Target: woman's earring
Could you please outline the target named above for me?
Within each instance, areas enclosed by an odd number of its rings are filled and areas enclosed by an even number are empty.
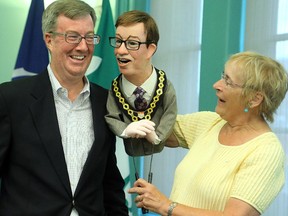
[[[247,113],[248,113],[250,106],[251,108],[251,104],[250,101],[244,109],[244,112]]]

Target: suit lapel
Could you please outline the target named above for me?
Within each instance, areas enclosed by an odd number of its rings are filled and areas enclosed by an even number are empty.
[[[99,165],[98,159],[99,155],[97,154],[101,154],[101,150],[105,144],[105,129],[102,127],[105,127],[105,122],[104,118],[106,107],[106,101],[107,99],[103,93],[103,91],[98,91],[96,87],[97,86],[91,85],[90,99],[91,103],[93,120],[94,130],[94,136],[95,138],[93,144],[89,153],[81,174],[81,176],[75,192],[75,197],[84,186],[85,189],[87,182],[92,181],[93,181],[93,177],[91,176],[95,175],[95,171]],[[105,106],[103,111],[103,105]]]
[[[32,95],[36,98],[35,102],[30,107],[32,115],[40,137],[53,166],[57,174],[68,193],[71,195],[71,190],[70,186],[68,173],[63,150],[60,132],[57,119],[57,115],[54,101],[52,89],[48,75],[47,71],[40,74],[34,89],[32,91]]]

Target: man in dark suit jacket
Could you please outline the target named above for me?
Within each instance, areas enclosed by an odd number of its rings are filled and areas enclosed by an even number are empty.
[[[108,128],[105,122],[107,91],[99,86],[89,82],[85,75],[93,54],[94,47],[99,41],[99,37],[93,33],[96,20],[95,11],[84,2],[76,0],[59,0],[51,4],[44,12],[42,21],[44,38],[50,53],[51,61],[46,70],[36,76],[5,83],[0,85],[0,175],[1,181],[0,204],[0,216],[102,216],[107,215],[120,216],[129,215],[125,203],[124,182],[117,167],[115,152],[115,137]]]

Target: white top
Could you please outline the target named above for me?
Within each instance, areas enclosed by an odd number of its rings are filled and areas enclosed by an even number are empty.
[[[157,76],[155,68],[153,66],[153,70],[151,75],[150,76],[140,87],[144,89],[146,93],[142,96],[147,100],[148,104],[150,102],[156,87],[155,85],[157,82]],[[135,89],[138,86],[136,86],[130,82],[123,76],[122,77],[122,82],[123,92],[129,103],[133,105],[134,106],[135,95],[133,93]]]

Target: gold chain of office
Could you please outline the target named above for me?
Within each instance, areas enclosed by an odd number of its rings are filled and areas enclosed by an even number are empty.
[[[144,118],[144,119],[151,120],[151,115],[154,111],[158,102],[159,102],[160,97],[163,93],[165,77],[165,73],[161,70],[159,70],[158,75],[159,73],[157,85],[157,89],[155,92],[154,96],[151,101],[151,102],[146,110],[142,112],[143,111],[136,111],[131,109],[130,105],[126,101],[124,97],[123,97],[119,87],[119,83],[117,78],[113,80],[113,90],[115,95],[118,99],[119,103],[121,104],[123,108],[128,114],[133,122],[137,121]]]

